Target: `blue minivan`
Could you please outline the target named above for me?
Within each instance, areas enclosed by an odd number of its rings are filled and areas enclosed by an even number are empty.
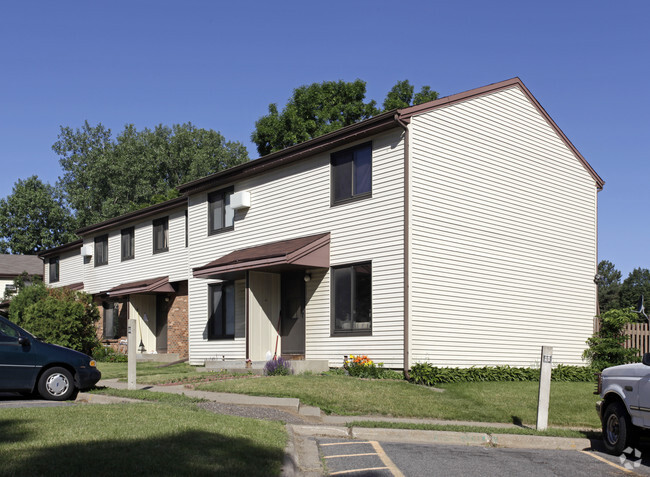
[[[61,401],[76,397],[78,391],[93,387],[101,377],[101,373],[96,369],[94,360],[85,354],[63,347],[43,342],[7,319],[5,315],[0,314],[0,391],[18,392],[28,394],[38,392],[44,399]]]

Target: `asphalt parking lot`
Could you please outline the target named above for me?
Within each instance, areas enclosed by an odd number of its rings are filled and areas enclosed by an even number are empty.
[[[27,397],[18,393],[0,392],[0,409],[5,408],[30,407],[57,407],[74,405],[74,401],[61,402],[49,401],[43,399],[37,396],[32,397],[32,396]]]
[[[317,442],[320,453],[329,475],[365,477],[370,476],[465,476],[470,475],[493,476],[513,475],[531,477],[555,475],[576,477],[650,475],[650,459],[639,459],[639,455],[616,457],[595,451],[575,451],[516,449],[446,445],[431,445],[396,443],[362,440],[319,438]],[[650,451],[640,452],[650,456]]]

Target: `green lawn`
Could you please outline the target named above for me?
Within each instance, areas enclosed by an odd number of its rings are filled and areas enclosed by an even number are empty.
[[[145,362],[137,364],[136,371],[137,380],[138,384],[157,384],[180,383],[191,383],[201,381],[225,379],[236,375],[224,371],[206,372],[198,372],[197,368],[186,363],[176,364],[170,366],[163,363],[157,363]],[[96,365],[102,373],[102,379],[112,379],[117,378],[124,381],[127,379],[127,363],[107,363],[101,362]]]
[[[413,385],[403,381],[383,380],[362,380],[345,376],[323,375],[296,375],[253,379],[221,381],[196,385],[196,389],[212,391],[299,398],[303,404],[318,406],[325,412],[346,415],[357,415],[370,414],[400,417],[416,417],[487,422],[513,422],[534,425],[536,421],[538,382],[500,382],[460,383],[441,385],[445,392],[436,392],[426,387]],[[549,425],[598,428],[600,424],[594,406],[598,397],[592,394],[594,387],[593,383],[575,383],[553,382],[551,386],[551,405],[549,413]]]
[[[162,376],[172,377],[175,376],[184,376],[198,374],[195,367],[186,363],[182,363],[169,366],[165,366],[165,363],[147,362],[137,363],[136,370],[137,377]],[[98,362],[97,367],[102,374],[102,379],[127,378],[127,363],[118,363]]]
[[[286,433],[282,424],[215,414],[194,407],[152,403],[142,404],[80,405],[68,407],[0,409],[0,475],[60,476],[77,475],[108,476],[121,475],[190,475],[263,476],[279,474],[286,440]]]

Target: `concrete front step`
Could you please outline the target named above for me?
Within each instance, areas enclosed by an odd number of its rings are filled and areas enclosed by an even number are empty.
[[[177,361],[180,359],[178,353],[166,353],[156,354],[140,353],[136,353],[136,360],[139,362],[156,362],[167,363]]]
[[[208,360],[205,360],[205,371],[215,371],[224,370],[232,372],[251,372],[255,374],[261,374],[257,371],[263,371],[266,361],[251,361],[247,367],[247,362],[243,360]],[[299,374],[305,372],[321,373],[329,370],[329,364],[328,360],[318,360],[308,359],[306,360],[290,360],[289,362],[295,374]]]

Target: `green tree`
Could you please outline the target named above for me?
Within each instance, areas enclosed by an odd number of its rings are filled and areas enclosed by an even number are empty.
[[[35,280],[30,286],[16,282],[19,290],[17,295],[12,299],[9,309],[9,317],[12,321],[46,342],[63,346],[89,354],[98,343],[94,325],[99,319],[99,311],[93,303],[91,295],[83,292],[69,290],[65,287],[55,288],[49,288],[40,280]]]
[[[293,90],[292,96],[280,113],[277,104],[269,104],[269,114],[259,119],[255,124],[255,129],[250,138],[256,144],[258,153],[262,156],[314,138],[371,117],[381,112],[375,100],[365,101],[366,85],[364,81],[358,79],[352,82],[328,81],[301,86]],[[429,86],[424,86],[419,93],[414,95],[414,87],[406,80],[397,83],[388,94],[384,103],[384,110],[404,107],[438,98],[438,93],[431,90]]]
[[[625,324],[637,321],[637,316],[631,309],[613,309],[601,314],[600,318],[601,330],[586,341],[589,346],[583,353],[583,357],[589,360],[593,367],[601,370],[607,367],[639,361],[638,353],[639,349],[629,348],[624,348],[623,345],[628,338],[625,333]]]
[[[620,303],[622,308],[632,307],[636,307],[638,300],[641,295],[644,295],[646,302],[650,302],[650,270],[645,268],[635,268],[623,282],[620,288]]]
[[[159,125],[152,129],[137,130],[134,125],[126,125],[123,131],[113,140],[111,131],[100,124],[92,126],[86,121],[80,130],[63,126],[53,149],[59,156],[63,173],[58,183],[75,215],[78,227],[82,227],[177,196],[176,186],[248,161],[248,155],[242,143],[227,141],[219,132],[198,128],[191,123],[169,126]]]
[[[384,111],[395,109],[409,107],[407,106],[415,105],[434,100],[438,98],[438,93],[434,91],[428,86],[423,86],[420,91],[414,95],[414,86],[407,80],[402,81],[398,81],[388,93],[383,103]]]
[[[250,138],[257,146],[258,153],[262,156],[319,136],[371,117],[379,112],[374,101],[365,102],[366,83],[358,79],[353,82],[331,81],[301,86],[295,89],[292,96],[280,114],[276,104],[269,104],[269,114],[259,119],[255,124],[255,129]]]
[[[598,295],[600,314],[604,313],[611,309],[620,308],[621,272],[615,268],[614,264],[607,260],[602,260],[598,265],[598,273],[599,277],[597,282],[598,288]]]
[[[44,183],[36,175],[24,180],[19,180],[15,183],[11,194],[5,198],[0,199],[0,253],[34,254],[42,250],[63,244],[74,239],[72,217],[65,205],[59,193],[54,187]]]

